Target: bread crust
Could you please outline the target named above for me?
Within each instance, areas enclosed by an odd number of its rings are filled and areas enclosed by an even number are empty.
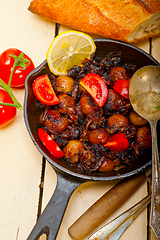
[[[153,14],[154,13],[158,12],[160,9],[160,1],[158,0],[136,0],[137,4],[140,4],[141,5],[143,9],[147,10],[148,12]]]
[[[97,34],[109,38],[117,39],[122,41],[131,42],[135,42],[146,38],[152,36],[156,36],[160,34],[160,26],[158,31],[156,27],[156,32],[152,32],[148,33],[144,36],[138,37],[134,36],[133,31],[146,21],[152,18],[156,12],[160,18],[160,0],[145,0],[145,2],[141,0],[81,0],[33,0],[30,4],[28,10],[44,18],[76,29],[84,32]]]

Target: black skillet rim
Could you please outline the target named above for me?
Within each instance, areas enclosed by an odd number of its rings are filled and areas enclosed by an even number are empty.
[[[147,162],[147,163],[136,169],[132,170],[129,172],[123,173],[118,175],[110,176],[101,176],[87,175],[75,172],[60,165],[57,162],[53,161],[49,155],[51,153],[47,154],[45,153],[42,148],[37,142],[37,140],[33,135],[29,125],[27,109],[27,104],[29,93],[28,84],[27,86],[28,80],[28,79],[35,76],[47,65],[47,61],[45,59],[44,61],[31,72],[30,72],[26,78],[25,83],[25,90],[24,109],[24,118],[27,129],[32,140],[38,150],[48,161],[53,167],[54,169],[63,173],[64,172],[70,175],[84,180],[97,181],[108,181],[120,179],[128,177],[143,171],[144,170],[148,167],[151,166],[151,160]],[[160,65],[156,59],[155,59],[150,55],[141,49],[133,45],[119,41],[110,39],[94,39],[95,43],[100,44],[103,42],[115,44],[119,44],[136,50],[144,55],[152,61],[154,65]]]

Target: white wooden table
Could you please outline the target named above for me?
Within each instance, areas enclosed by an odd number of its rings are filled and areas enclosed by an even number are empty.
[[[37,220],[37,216],[39,207],[39,203],[40,187],[43,191],[42,206],[42,211],[48,202],[55,189],[56,183],[56,175],[51,166],[46,162],[44,174],[44,181],[41,183],[42,166],[42,157],[35,147],[30,138],[25,125],[23,115],[23,111],[18,111],[15,120],[8,126],[0,129],[0,235],[2,240],[25,240],[28,236]],[[37,67],[46,57],[46,52],[50,44],[54,37],[55,29],[55,24],[40,18],[32,14],[27,10],[30,0],[10,0],[4,1],[0,0],[0,53],[8,48],[13,47],[20,49],[30,56]],[[56,240],[71,240],[67,232],[69,226],[91,205],[114,184],[110,182],[100,183],[86,183],[81,185],[73,194],[70,200],[58,235]],[[147,239],[147,210],[144,210],[127,230],[121,238],[123,240],[143,240]],[[147,182],[141,186],[131,198],[106,221],[107,222],[115,217],[144,197],[147,193]],[[151,50],[152,55],[160,62],[160,36],[151,40],[152,47]],[[23,104],[25,91],[24,89],[18,89],[13,92],[22,105]],[[146,40],[135,44],[149,53],[150,50],[150,41]],[[61,25],[60,31],[65,31],[70,29]],[[155,240],[155,235],[151,232],[150,239]],[[47,238],[42,235],[41,240]]]

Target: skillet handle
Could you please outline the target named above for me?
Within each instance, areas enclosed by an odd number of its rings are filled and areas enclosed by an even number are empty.
[[[63,176],[61,173],[57,172],[57,185],[55,191],[46,207],[36,223],[27,240],[37,240],[42,234],[46,234],[47,236],[47,240],[53,240],[56,238],[62,219],[69,200],[72,193],[81,183],[78,179],[71,177],[68,175],[63,173]]]

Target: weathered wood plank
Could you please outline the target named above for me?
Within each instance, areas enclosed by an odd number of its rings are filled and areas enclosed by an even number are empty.
[[[25,125],[23,115],[23,111],[18,111],[16,117],[12,123],[6,127],[0,129],[0,211],[0,235],[6,240],[23,240],[27,238],[36,221],[38,208],[39,194],[39,188],[41,173],[41,161],[42,157],[35,147],[30,138]],[[23,1],[19,0],[10,0],[1,2],[0,13],[0,53],[8,48],[15,47],[23,51],[31,57],[36,66],[40,64],[45,58],[48,47],[54,35],[55,28],[55,24],[45,21],[38,17],[33,15],[27,10],[30,0]],[[23,106],[25,90],[23,89],[14,90],[15,95]]]

